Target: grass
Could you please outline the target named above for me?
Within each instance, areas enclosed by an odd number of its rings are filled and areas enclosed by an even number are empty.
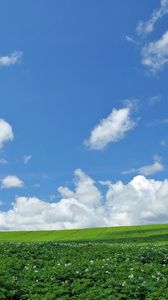
[[[130,242],[149,243],[149,242],[162,244],[168,242],[168,224],[164,224],[160,225],[155,225],[135,226],[115,227],[93,228],[81,229],[69,230],[47,231],[24,231],[4,232],[0,232],[0,242],[40,242],[59,241],[63,242],[70,241],[102,241],[118,243]]]

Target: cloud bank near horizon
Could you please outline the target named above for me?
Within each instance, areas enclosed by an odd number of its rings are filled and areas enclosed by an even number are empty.
[[[105,226],[135,225],[140,224],[163,223],[168,222],[168,179],[161,181],[150,179],[140,175],[134,177],[131,181],[126,184],[121,181],[114,183],[107,181],[102,181],[97,183],[79,168],[75,173],[75,185],[74,190],[62,186],[57,189],[62,198],[57,202],[50,203],[36,197],[16,197],[15,201],[12,208],[6,212],[0,211],[0,230],[4,231],[13,230],[39,230],[70,229]],[[108,187],[104,195],[99,187],[98,189],[98,184]]]

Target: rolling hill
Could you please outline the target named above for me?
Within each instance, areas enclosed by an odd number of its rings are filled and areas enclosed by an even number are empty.
[[[128,242],[149,242],[166,243],[168,240],[168,224],[164,224],[160,225],[153,225],[135,226],[115,227],[93,228],[80,229],[66,230],[42,231],[24,231],[4,232],[0,232],[0,242],[8,242],[12,241],[21,242],[46,242],[53,241],[57,242],[76,241],[102,241],[119,243]]]

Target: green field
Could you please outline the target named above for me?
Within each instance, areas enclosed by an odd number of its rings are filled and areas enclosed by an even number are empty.
[[[49,231],[27,231],[5,232],[0,232],[0,241],[6,241],[29,242],[38,242],[61,241],[107,241],[120,243],[127,242],[146,242],[163,243],[168,241],[168,224],[163,224],[161,225],[134,226],[120,227],[109,227],[101,228],[81,229],[71,230]]]
[[[149,226],[143,226],[89,229],[57,231],[11,232],[0,232],[0,300],[70,300],[127,300],[131,299],[150,300],[168,300],[168,225],[151,225]]]

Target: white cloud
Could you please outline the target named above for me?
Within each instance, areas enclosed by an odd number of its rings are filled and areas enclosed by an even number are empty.
[[[23,181],[16,176],[12,176],[11,175],[7,176],[1,180],[1,188],[19,188],[23,187],[24,184]]]
[[[8,161],[6,159],[2,158],[1,160],[0,158],[0,165],[7,164],[8,164]]]
[[[90,149],[97,150],[101,150],[105,148],[109,143],[116,142],[124,138],[126,133],[127,132],[135,127],[135,123],[131,118],[131,112],[132,108],[131,105],[127,105],[129,106],[121,109],[113,109],[110,115],[106,118],[100,121],[100,122],[92,131],[89,139],[85,141],[85,145],[87,145]]]
[[[139,42],[138,42],[133,38],[127,35],[126,34],[125,38],[127,42],[135,45],[139,45]]]
[[[154,73],[158,71],[163,69],[164,67],[168,62],[168,31],[166,31],[159,40],[146,44],[142,49],[141,53],[142,57],[142,64],[143,64],[148,67]]]
[[[26,164],[31,160],[32,156],[33,155],[24,155],[23,159],[24,163],[25,164]]]
[[[136,45],[139,46],[141,57],[141,63],[147,67],[149,68],[152,73],[155,73],[160,70],[163,70],[164,66],[168,63],[168,31],[166,31],[160,38],[160,39],[150,42],[144,43],[144,42],[141,38],[138,42],[133,38],[127,35],[126,34],[125,38],[128,42]],[[160,6],[158,9],[154,10],[150,19],[146,21],[140,21],[137,26],[136,29],[137,34],[142,37],[145,37],[150,33],[154,31],[154,26],[158,20],[162,18],[165,14],[168,14],[168,0],[160,0]],[[154,101],[158,99],[153,99]]]
[[[0,148],[2,148],[7,141],[12,141],[14,137],[13,131],[11,125],[3,119],[0,119]]]
[[[0,56],[0,66],[7,66],[14,65],[20,62],[23,54],[22,51],[14,51],[14,52],[8,55],[4,56]]]
[[[165,168],[163,164],[161,162],[161,158],[156,156],[155,155],[153,164],[149,165],[146,165],[136,169],[134,168],[127,171],[122,172],[123,175],[134,173],[138,173],[138,174],[147,176],[155,174],[155,173],[163,171]]]
[[[168,203],[166,199],[168,195],[168,180],[160,181],[156,181],[152,179],[147,179],[143,176],[140,175],[133,178],[129,183],[124,185],[121,181],[110,185],[106,196],[107,202],[107,208],[109,219],[111,219],[114,224],[123,225],[155,223],[159,222],[160,223],[167,222],[168,218],[168,212],[166,211],[168,207]]]
[[[78,168],[75,172],[76,179],[75,183],[75,187],[76,187],[74,192],[70,190],[70,189],[66,187],[62,187],[62,186],[58,188],[59,193],[60,193],[63,198],[74,198],[78,200],[85,205],[90,206],[94,206],[99,205],[99,204],[101,200],[101,194],[95,186],[94,183],[95,183],[93,179],[92,179],[79,169]]]
[[[148,21],[140,21],[136,29],[138,34],[144,36],[148,35],[149,33],[153,32],[154,28],[154,26],[158,20],[162,18],[164,15],[168,13],[168,0],[161,0],[160,3],[161,5],[159,9],[154,10],[151,17]]]
[[[115,183],[108,181],[102,183],[107,186],[107,191],[103,196],[101,192],[97,187],[93,179],[80,170],[76,171],[75,187],[74,191],[66,187],[60,187],[59,190],[61,197],[60,201],[50,203],[35,197],[17,197],[12,208],[6,212],[0,211],[0,230],[26,230],[49,229],[59,229],[80,228],[102,226],[132,225],[137,224],[164,223],[168,222],[168,179],[161,181],[157,181],[152,179],[148,179],[143,176],[136,176],[131,181],[126,184],[120,181]]]
[[[147,165],[140,168],[139,167],[138,173],[144,175],[149,176],[147,175],[152,175],[156,173],[164,170],[164,168],[163,164],[158,161],[156,161],[151,165]]]

